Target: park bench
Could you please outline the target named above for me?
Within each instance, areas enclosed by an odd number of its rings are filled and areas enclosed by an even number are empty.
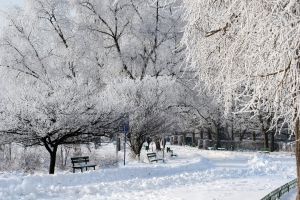
[[[72,165],[73,171],[74,174],[76,169],[80,169],[82,173],[84,168],[85,168],[87,172],[88,168],[94,168],[95,171],[95,166],[97,165],[88,163],[89,161],[89,157],[87,156],[83,156],[85,157],[72,157],[71,160],[73,167]]]
[[[215,147],[207,147],[208,150],[215,150]]]
[[[173,149],[172,151],[170,147],[167,147],[166,149],[167,153],[171,153],[170,156],[173,157],[177,157],[177,154],[174,154]]]
[[[225,151],[227,149],[225,148],[217,148],[217,150]]]
[[[149,162],[157,162],[161,160],[162,160],[164,159],[158,158],[157,157],[156,153],[147,153],[147,155]]]
[[[268,148],[263,148],[259,151],[257,152],[261,153],[268,154],[270,153],[270,149]]]
[[[270,151],[258,151],[259,153],[264,154],[270,154]]]

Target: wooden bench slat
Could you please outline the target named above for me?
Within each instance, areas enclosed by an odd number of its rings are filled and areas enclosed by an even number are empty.
[[[91,164],[87,163],[89,162],[89,156],[84,156],[82,157],[72,157],[71,160],[73,167],[72,165],[73,171],[73,173],[75,173],[75,169],[80,169],[82,173],[84,168],[85,168],[87,172],[87,170],[91,167],[94,168],[94,171],[96,166],[95,164]]]
[[[161,160],[162,160],[164,159],[158,158],[157,157],[156,153],[147,153],[147,155],[149,162],[157,162]]]
[[[72,163],[80,163],[89,162],[89,160],[73,160]]]
[[[81,157],[72,157],[71,160],[84,159],[89,159],[89,156],[85,156]]]

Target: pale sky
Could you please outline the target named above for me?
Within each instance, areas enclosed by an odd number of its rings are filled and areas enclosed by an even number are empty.
[[[0,29],[4,24],[5,22],[2,15],[3,13],[1,12],[5,11],[4,12],[9,8],[15,6],[20,6],[23,4],[21,3],[25,1],[23,0],[0,0]]]
[[[21,4],[23,0],[0,0],[0,6],[2,11],[3,7],[4,9],[8,7],[16,5],[20,5]]]

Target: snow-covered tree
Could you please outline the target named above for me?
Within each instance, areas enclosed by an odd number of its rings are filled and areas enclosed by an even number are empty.
[[[199,79],[208,84],[210,91],[221,93],[223,97],[234,94],[235,101],[238,99],[243,100],[244,111],[250,111],[256,113],[260,112],[269,113],[273,120],[274,125],[276,121],[284,119],[294,131],[296,136],[296,151],[298,182],[300,188],[300,141],[299,105],[300,100],[299,89],[299,68],[300,64],[299,55],[299,33],[300,5],[299,1],[290,0],[268,1],[259,0],[255,1],[221,0],[197,0],[193,1],[185,0],[186,16],[187,24],[184,37],[183,42],[187,49],[188,60],[193,68],[198,70]],[[300,190],[298,189],[298,200],[300,197]]]
[[[174,104],[173,94],[175,79],[168,77],[157,77],[145,76],[144,80],[133,80],[129,78],[123,79],[114,84],[126,98],[128,103],[126,106],[126,112],[128,115],[130,128],[128,136],[128,142],[134,156],[140,157],[140,153],[144,143],[149,138],[153,139],[157,138],[161,138],[163,134],[171,130],[173,119],[172,113],[168,109],[169,105]]]
[[[70,144],[82,144],[94,141],[98,136],[108,136],[118,131],[119,123],[122,117],[120,105],[125,103],[116,99],[121,98],[113,95],[113,91],[109,90],[98,91],[97,85],[75,84],[72,82],[66,83],[64,81],[62,85],[55,85],[54,91],[49,95],[49,91],[30,85],[6,88],[6,90],[10,90],[9,94],[2,98],[4,105],[1,109],[1,115],[0,132],[6,137],[7,143],[12,141],[29,146],[39,145],[44,146],[49,153],[50,157],[50,162],[49,173],[54,173],[57,149],[59,145]]]
[[[142,79],[147,75],[155,77],[166,75],[175,76],[179,71],[182,60],[178,49],[178,45],[182,36],[182,22],[181,15],[182,11],[179,7],[180,3],[172,1],[150,0],[128,0],[112,1],[106,0],[102,1],[88,0],[76,0],[75,3],[77,9],[78,21],[81,28],[87,30],[86,34],[90,41],[90,45],[94,47],[93,49],[91,60],[97,62],[102,69],[108,70],[114,75],[122,73],[132,79]]]
[[[1,112],[3,120],[1,124],[1,130],[8,138],[13,138],[27,145],[44,145],[50,154],[51,160],[49,172],[54,173],[55,156],[58,145],[79,142],[86,142],[95,136],[111,133],[111,128],[117,127],[120,119],[125,114],[129,114],[131,128],[130,133],[130,143],[134,151],[138,156],[145,138],[159,135],[169,129],[173,119],[169,116],[168,106],[178,98],[171,92],[175,85],[174,77],[179,76],[182,60],[181,51],[178,46],[182,34],[181,27],[182,22],[181,17],[180,1],[159,1],[123,0],[119,1],[67,0],[27,0],[24,9],[17,9],[7,15],[8,25],[1,39],[0,53],[1,80],[7,79],[3,87],[4,91],[2,100],[4,105]]]
[[[118,121],[122,116],[123,98],[113,91],[108,85],[103,83],[97,65],[89,62],[84,41],[80,42],[80,38],[84,38],[76,28],[73,22],[70,4],[66,1],[55,1],[33,0],[27,2],[25,10],[20,10],[8,16],[10,23],[6,28],[6,32],[1,40],[1,61],[0,59],[2,86],[7,93],[2,93],[1,98],[3,106],[1,110],[1,133],[13,140],[29,146],[34,145],[43,145],[50,154],[50,162],[49,173],[54,173],[57,149],[59,145],[74,143],[86,143],[99,136],[110,134],[118,125]]]
[[[161,86],[166,85],[166,81],[170,81],[169,88],[173,87],[172,77],[178,77],[182,61],[181,52],[178,48],[178,45],[182,36],[182,25],[180,1],[171,1],[149,0],[145,1],[137,0],[105,1],[83,0],[78,0],[73,3],[76,8],[78,17],[77,22],[81,28],[86,31],[86,34],[92,48],[90,60],[96,62],[104,73],[106,77],[117,77],[122,76],[134,80],[130,91],[128,91],[130,102],[135,102],[133,109],[129,113],[131,132],[130,144],[134,153],[138,156],[146,138],[162,132],[164,127],[168,127],[167,117],[161,117],[166,114],[165,108],[166,104],[160,99],[168,94],[170,99],[174,97],[169,93],[162,94],[168,90],[162,90]],[[129,81],[122,83],[127,85]]]

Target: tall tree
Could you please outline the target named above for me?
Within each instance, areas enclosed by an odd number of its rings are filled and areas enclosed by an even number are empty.
[[[5,106],[1,108],[1,125],[0,132],[14,140],[27,146],[36,145],[43,145],[49,153],[50,157],[49,173],[54,174],[57,149],[59,145],[73,143],[83,143],[91,141],[93,138],[111,133],[117,124],[122,112],[120,108],[122,97],[117,95],[108,85],[103,83],[97,66],[89,61],[88,52],[81,33],[73,22],[71,11],[71,6],[68,1],[59,1],[34,0],[26,2],[26,10],[18,10],[8,16],[10,22],[6,29],[6,33],[1,40],[0,50],[2,54],[0,63],[1,69],[1,79],[7,79],[3,87],[10,92],[2,96],[2,100]]]
[[[77,12],[80,17],[78,22],[83,28],[88,30],[88,35],[96,51],[94,51],[94,61],[103,61],[103,68],[109,69],[113,74],[122,72],[126,76],[132,79],[142,79],[147,75],[155,77],[167,75],[170,76],[175,76],[180,69],[181,56],[178,47],[182,33],[181,29],[182,25],[181,15],[182,11],[179,7],[180,3],[172,1],[150,0],[128,0],[112,1],[106,0],[102,1],[90,0],[77,0]],[[105,52],[106,58],[100,58],[99,56],[99,51]],[[95,40],[100,42],[94,42]]]
[[[135,155],[139,156],[141,148],[147,137],[156,135],[169,127],[170,122],[169,118],[163,117],[167,114],[166,108],[167,106],[163,99],[167,94],[173,96],[165,90],[166,80],[169,81],[169,90],[173,89],[171,84],[175,84],[171,77],[178,77],[182,61],[181,52],[178,48],[180,40],[182,36],[181,26],[182,22],[181,16],[180,1],[142,0],[99,1],[93,0],[77,0],[75,4],[76,10],[79,17],[77,23],[86,31],[90,41],[90,45],[94,47],[91,53],[91,60],[98,63],[104,73],[115,76],[121,74],[121,76],[131,79],[133,84],[130,89],[126,88],[129,99],[136,104],[129,111],[129,116],[131,128],[130,133],[130,145],[132,150]],[[125,79],[126,80],[123,84],[127,85],[129,81]],[[103,52],[105,56],[100,58]]]
[[[300,2],[291,0],[269,1],[207,0],[201,0],[191,1],[185,0],[186,14],[186,19],[188,23],[183,41],[187,48],[187,55],[190,62],[198,71],[199,79],[209,85],[211,90],[214,90],[226,96],[229,90],[234,92],[236,98],[242,97],[244,101],[244,111],[260,108],[271,116],[274,125],[279,119],[284,119],[294,131],[296,138],[296,151],[298,186],[298,195],[297,199],[300,199],[300,152],[299,117],[300,113],[299,108],[300,104],[299,81],[300,60],[299,53]]]
[[[163,137],[163,134],[170,132],[174,121],[172,114],[168,109],[168,105],[174,104],[174,98],[172,98],[172,94],[174,89],[173,85],[176,79],[161,77],[156,78],[154,77],[147,76],[142,80],[128,80],[125,90],[129,102],[129,110],[128,108],[130,128],[129,135],[129,145],[134,155],[140,158],[140,154],[143,144],[146,142],[147,138],[159,138]]]

